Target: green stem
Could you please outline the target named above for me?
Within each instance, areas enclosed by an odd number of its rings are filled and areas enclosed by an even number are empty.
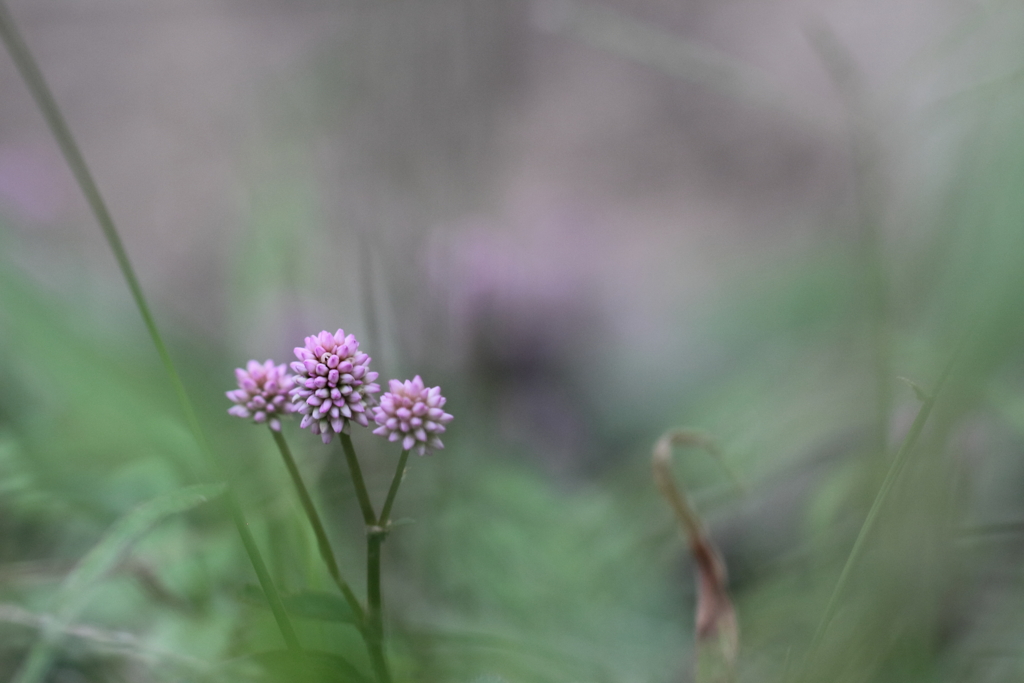
[[[370,501],[355,451],[350,436],[342,431],[340,437],[366,527],[367,543],[367,604],[365,638],[373,667],[379,683],[390,683],[391,679],[384,654],[381,585],[380,581],[381,547],[387,533],[379,524]]]
[[[156,324],[109,211],[67,124],[39,68],[10,15],[4,2],[0,0],[0,36],[22,78],[50,128],[67,163],[103,232],[116,260],[163,365],[190,430],[208,461],[213,464],[215,473],[223,475],[221,464],[207,444],[196,415]],[[229,484],[226,498],[230,513],[285,641],[289,649],[301,649],[296,635],[246,521],[238,500]]]
[[[390,520],[389,516],[400,485],[402,481],[410,451],[406,449],[403,450],[389,489],[386,500],[379,519],[379,525],[386,530]]]
[[[315,534],[320,554],[332,578],[342,593],[356,617],[359,628],[363,628],[365,617],[364,610],[349,585],[341,575],[328,537],[319,515],[315,507],[288,446],[281,432],[270,429],[271,433],[277,445],[294,484],[302,506]]]
[[[381,546],[386,537],[386,532],[377,526],[367,530],[367,597],[368,601],[367,622],[368,638],[373,662],[380,683],[390,683],[390,679],[383,650],[384,635],[383,630],[381,583]]]
[[[350,436],[343,431],[339,436],[341,441],[364,520],[368,528],[377,525],[377,519],[372,506]]]
[[[383,629],[383,610],[381,584],[381,547],[387,536],[390,513],[403,476],[410,451],[406,448],[402,452],[377,524],[367,528],[367,597],[368,601],[367,624],[368,637],[371,644],[371,653],[380,683],[388,683],[390,680],[383,651],[384,636]]]

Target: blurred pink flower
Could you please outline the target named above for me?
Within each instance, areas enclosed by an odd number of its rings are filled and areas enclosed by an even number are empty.
[[[373,382],[379,374],[369,370],[370,356],[358,350],[359,343],[352,334],[346,336],[342,328],[332,335],[328,330],[305,338],[305,347],[296,347],[294,351],[298,361],[290,363],[297,375],[295,388],[290,392],[295,411],[303,414],[301,428],[309,427],[314,434],[320,434],[324,444],[329,443],[334,433],[340,433],[348,428],[348,423],[353,420],[363,426],[368,426],[367,410],[375,403],[374,395],[380,391],[379,385]]]
[[[380,426],[372,433],[386,437],[393,442],[402,439],[402,448],[406,450],[415,449],[420,456],[426,455],[428,450],[444,448],[439,435],[445,431],[445,426],[454,417],[442,410],[447,400],[440,394],[440,387],[427,388],[418,374],[412,381],[389,380],[389,390],[380,398],[380,405],[374,408],[374,420]]]
[[[239,389],[226,392],[227,397],[236,403],[227,413],[242,418],[251,418],[257,423],[269,422],[269,426],[276,431],[280,430],[279,416],[293,411],[293,407],[287,403],[287,398],[294,385],[293,377],[287,373],[287,367],[283,364],[275,366],[272,360],[268,360],[261,364],[257,361],[250,359],[245,369],[237,368],[235,372]]]

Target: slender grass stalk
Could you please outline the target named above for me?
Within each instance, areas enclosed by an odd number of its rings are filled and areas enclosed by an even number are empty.
[[[302,506],[315,534],[320,554],[332,578],[342,593],[356,617],[360,629],[364,627],[365,613],[362,606],[349,585],[341,575],[333,550],[320,517],[315,507],[284,437],[281,432],[269,429],[276,443],[291,477]]]
[[[410,451],[406,449],[403,450],[389,489],[385,503],[380,516],[379,525],[386,530],[390,520],[389,516],[400,485],[402,481]]]
[[[864,520],[817,627],[799,680],[805,680],[808,666],[812,661],[825,635],[838,607],[838,601],[848,582],[853,568],[862,554],[867,537],[874,527],[880,512],[892,488],[907,464],[909,456],[917,442],[929,417],[937,397],[965,346],[969,337],[965,337],[946,365],[931,394],[924,396],[924,401],[901,446],[891,463],[884,480]]]
[[[367,347],[374,346],[379,350],[373,355],[376,366],[379,372],[386,364],[382,362],[380,349],[384,347],[375,292],[373,252],[369,230],[360,229],[357,234],[357,242],[360,254],[358,275],[360,284],[361,305],[369,338]]]
[[[859,118],[851,135],[855,169],[854,185],[860,217],[862,246],[861,263],[865,278],[866,316],[868,320],[874,379],[875,403],[875,448],[883,457],[889,453],[888,444],[892,407],[892,374],[889,289],[889,279],[883,253],[884,249],[881,219],[878,207],[883,204],[875,177],[878,173],[877,162],[873,157],[870,123]]]
[[[261,588],[266,596],[276,622],[288,649],[297,651],[302,649],[289,617],[285,609],[279,593],[271,578],[255,540],[250,531],[239,502],[236,497],[233,489],[229,487],[226,497],[229,510],[247,553],[257,575]]]
[[[892,377],[889,278],[884,257],[883,217],[880,207],[885,206],[884,185],[881,178],[878,132],[879,121],[854,58],[826,23],[818,23],[808,30],[809,41],[832,80],[847,109],[849,145],[853,168],[852,185],[856,203],[860,233],[859,270],[863,276],[862,289],[864,295],[863,310],[867,325],[875,394],[875,450],[880,458],[887,455],[892,401],[891,384]]]
[[[111,249],[163,365],[190,430],[203,453],[219,478],[227,480],[219,459],[209,447],[182,382],[158,329],[114,222],[81,152],[41,71],[16,26],[4,2],[0,0],[0,37],[48,125],[73,175],[88,203]],[[232,518],[288,648],[296,651],[302,648],[247,523],[236,495],[230,484],[225,497]]]

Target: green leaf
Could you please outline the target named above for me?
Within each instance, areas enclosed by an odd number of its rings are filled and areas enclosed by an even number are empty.
[[[223,484],[188,486],[140,505],[115,522],[94,547],[81,559],[56,592],[51,608],[53,619],[32,648],[24,664],[14,679],[14,683],[37,683],[42,680],[48,670],[61,633],[77,616],[85,606],[90,596],[89,590],[122,561],[133,545],[153,527],[169,516],[192,509],[222,494],[226,490]]]
[[[343,597],[330,592],[314,591],[301,591],[292,593],[282,594],[282,601],[288,613],[296,617],[323,621],[356,624],[357,621],[348,604]],[[267,601],[261,589],[255,585],[246,585],[241,592],[241,598],[250,603],[267,607]]]

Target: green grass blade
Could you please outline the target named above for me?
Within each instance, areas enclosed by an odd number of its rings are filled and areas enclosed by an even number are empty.
[[[362,624],[362,615],[355,613],[349,603],[341,596],[324,591],[304,590],[299,592],[283,593],[282,599],[289,614],[301,618],[327,622],[351,624],[359,629]],[[265,596],[257,585],[246,585],[239,596],[247,603],[267,607]]]
[[[189,428],[206,458],[214,467],[219,478],[225,479],[219,461],[207,443],[191,403],[156,324],[109,211],[54,97],[30,51],[13,21],[4,2],[0,0],[0,37],[51,130],[70,169],[89,204],[114,255],[171,383]],[[228,489],[227,500],[231,515],[261,586],[266,594],[285,642],[290,649],[300,649],[298,640],[234,493]]]
[[[847,584],[854,566],[862,554],[867,537],[873,528],[883,505],[887,499],[890,491],[902,472],[931,412],[937,397],[946,382],[970,337],[970,331],[964,338],[952,355],[939,378],[931,394],[927,395],[901,446],[891,464],[856,538],[817,627],[809,650],[805,660],[805,665],[800,680],[804,680],[807,672],[807,666],[811,665],[838,607],[838,601]]]
[[[140,505],[119,519],[78,563],[62,583],[55,596],[52,611],[54,618],[44,629],[40,639],[33,645],[25,662],[12,683],[40,683],[48,670],[62,633],[85,607],[90,595],[89,589],[101,580],[124,559],[134,544],[156,525],[169,516],[187,511],[223,494],[227,487],[222,484],[202,484],[178,490]]]

